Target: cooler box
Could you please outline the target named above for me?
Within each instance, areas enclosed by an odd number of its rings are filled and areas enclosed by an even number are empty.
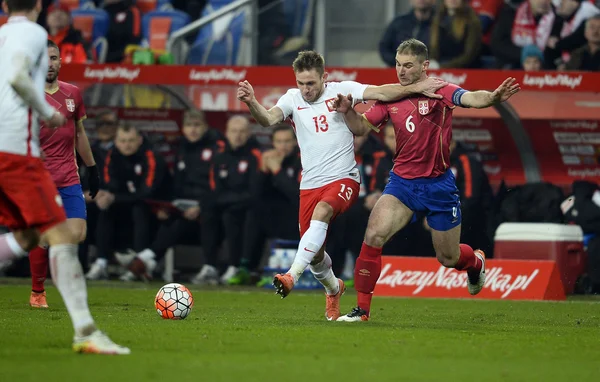
[[[494,259],[541,260],[552,260],[556,262],[561,275],[561,279],[565,288],[565,293],[569,294],[573,293],[577,279],[585,272],[587,256],[584,250],[583,239],[583,233],[580,227],[576,225],[567,225],[548,223],[502,223],[496,231],[495,236]]]

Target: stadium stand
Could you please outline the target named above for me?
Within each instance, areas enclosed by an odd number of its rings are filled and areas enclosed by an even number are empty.
[[[209,65],[235,65],[238,59],[240,48],[240,41],[242,37],[247,15],[245,9],[239,11],[226,16],[216,21],[210,25],[200,30],[195,42],[190,49],[188,59],[188,63],[192,64]],[[228,3],[224,1],[216,5],[212,2],[208,4],[202,14],[202,16],[206,16],[224,6]]]
[[[153,50],[164,51],[166,48],[167,41],[170,34],[187,25],[190,21],[189,15],[181,11],[173,10],[165,10],[161,11],[152,11],[144,15],[142,19],[142,33],[144,44]]]
[[[76,9],[71,12],[74,27],[82,32],[83,37],[92,44],[93,49],[96,53],[98,62],[103,63],[105,59],[108,46],[106,37],[110,23],[109,16],[105,10],[89,8],[90,9]]]

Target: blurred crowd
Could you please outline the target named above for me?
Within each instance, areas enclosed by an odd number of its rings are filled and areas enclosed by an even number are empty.
[[[387,65],[394,66],[396,49],[400,42],[409,38],[416,38],[426,43],[430,48],[431,68],[491,68],[535,70],[572,70],[595,71],[600,69],[600,11],[591,0],[411,0],[411,11],[394,19],[387,28],[379,46],[381,57]]]

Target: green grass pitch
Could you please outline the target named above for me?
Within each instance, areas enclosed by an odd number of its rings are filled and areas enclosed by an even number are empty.
[[[154,309],[153,298],[161,284],[127,286],[117,283],[94,283],[89,290],[90,306],[99,326],[116,341],[133,349],[130,356],[109,356],[77,355],[70,350],[72,331],[71,323],[56,289],[48,287],[49,310],[35,310],[28,307],[29,287],[24,281],[0,285],[0,381],[80,382],[105,381],[211,382],[222,381],[345,381],[564,381],[571,382],[600,380],[600,304],[598,300],[573,300],[563,303],[494,301],[375,298],[371,321],[364,323],[345,323],[329,322],[324,319],[324,297],[322,293],[295,291],[283,301],[271,291],[238,288],[204,289],[191,288],[196,303],[189,317],[182,321],[161,320]],[[355,294],[347,293],[342,300],[342,311],[349,311],[355,303]]]

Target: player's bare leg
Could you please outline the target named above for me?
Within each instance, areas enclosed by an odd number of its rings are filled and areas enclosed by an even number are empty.
[[[53,279],[57,288],[61,294],[73,323],[75,334],[73,348],[76,352],[102,354],[129,354],[130,350],[114,343],[104,334],[97,329],[88,307],[87,300],[87,291],[82,269],[77,256],[78,243],[79,237],[73,234],[68,223],[64,222],[52,227],[45,232],[42,239],[50,245],[50,268]]]
[[[481,290],[485,282],[485,256],[484,252],[478,249],[474,251],[471,247],[465,244],[460,244],[460,240],[461,226],[459,225],[447,231],[439,231],[431,229],[433,245],[436,252],[436,257],[441,264],[448,268],[453,268],[466,271],[468,275],[467,282],[468,290],[471,295],[477,295]]]
[[[298,250],[295,256],[293,263],[287,273],[275,275],[273,282],[277,294],[280,294],[284,298],[289,294],[300,277],[313,260],[321,262],[324,261],[322,257],[315,258],[319,253],[326,239],[329,222],[333,216],[334,211],[332,206],[326,202],[320,201],[315,207],[311,219],[310,226],[300,240]]]
[[[384,194],[377,202],[370,215],[364,241],[359,256],[356,261],[354,273],[358,304],[350,313],[338,318],[338,321],[354,322],[359,321],[368,321],[370,314],[370,309],[373,291],[381,272],[381,257],[383,245],[396,233],[410,222],[413,212],[394,196]]]
[[[48,244],[44,242],[40,242],[39,246],[30,251],[29,257],[30,263],[30,269],[32,281],[32,291],[30,297],[30,306],[34,308],[48,308],[44,284],[47,277],[47,271],[49,262],[48,253]],[[85,219],[75,218],[67,219],[67,224],[72,234],[80,242],[85,240],[87,228],[86,221]]]

